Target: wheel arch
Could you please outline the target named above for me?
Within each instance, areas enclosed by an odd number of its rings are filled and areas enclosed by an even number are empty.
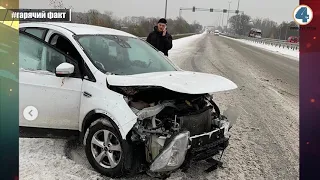
[[[114,128],[120,136],[124,139],[123,135],[124,133],[120,126],[116,122],[113,116],[109,113],[103,110],[98,109],[94,109],[94,110],[89,111],[83,119],[80,131],[80,138],[79,136],[80,142],[83,142],[85,135],[86,131],[94,121],[98,120],[100,118],[104,118],[107,120],[105,125],[107,125],[110,127]]]
[[[87,139],[89,132],[87,130],[90,126],[96,124],[93,122],[97,122],[101,120],[98,119],[104,118],[106,120],[102,122],[102,124],[112,128],[116,131],[122,140],[120,143],[125,155],[122,157],[126,158],[123,160],[124,162],[121,166],[121,172],[118,171],[117,173],[113,172],[101,172],[101,169],[91,164],[90,159],[89,161],[92,166],[93,167],[99,172],[105,175],[107,175],[111,177],[116,178],[123,176],[123,175],[131,173],[133,164],[135,162],[133,158],[133,151],[132,147],[125,138],[127,134],[125,132],[121,127],[117,125],[117,121],[113,119],[113,116],[106,112],[107,111],[95,109],[87,113],[85,117],[81,126],[80,138],[80,142],[82,142],[85,146],[87,158],[89,157],[87,153],[87,149],[86,148],[91,146],[86,144]]]

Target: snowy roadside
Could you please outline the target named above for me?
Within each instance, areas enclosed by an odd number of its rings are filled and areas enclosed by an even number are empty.
[[[290,49],[277,47],[269,45],[257,43],[243,39],[237,39],[221,35],[221,37],[222,37],[234,40],[245,44],[260,48],[273,53],[287,57],[294,60],[299,61],[299,50],[292,50]]]
[[[81,165],[71,160],[66,157],[64,152],[67,141],[66,140],[41,138],[19,138],[19,178],[25,180],[40,180],[44,179],[48,180],[65,179],[75,180],[90,179],[98,179],[103,177],[100,174]]]
[[[76,162],[67,158],[65,152],[67,140],[59,139],[37,138],[19,138],[19,158],[20,164],[19,171],[21,180],[41,180],[43,179],[48,180],[67,179],[72,180],[95,179],[95,180],[102,179],[107,179],[92,169],[88,168],[88,163],[80,160]],[[188,48],[193,48],[192,45],[195,41],[199,41],[204,34],[200,34],[178,39],[173,41],[173,48],[169,52],[169,57],[173,62],[177,62],[177,65],[179,65],[179,60],[184,58],[184,56],[188,56],[191,51],[188,51]]]
[[[204,33],[191,36],[179,39],[173,41],[173,47],[169,52],[169,59],[174,62],[174,63],[180,67],[188,57],[192,57],[194,52],[193,50],[198,47],[193,46],[196,44],[198,44],[197,42],[202,40],[204,38],[207,33],[208,32],[204,32]]]

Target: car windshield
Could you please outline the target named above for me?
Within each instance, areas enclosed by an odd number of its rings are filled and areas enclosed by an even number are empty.
[[[76,39],[80,44],[83,48],[85,52],[90,59],[97,68],[104,73],[110,73],[118,75],[128,75],[146,73],[152,72],[175,71],[177,70],[174,65],[151,46],[142,40],[132,37],[119,36],[111,35],[83,35],[79,36],[76,36]]]

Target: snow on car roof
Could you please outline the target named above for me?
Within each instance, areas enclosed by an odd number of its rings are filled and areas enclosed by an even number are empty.
[[[137,37],[133,35],[126,32],[110,28],[103,27],[99,26],[85,24],[73,23],[54,22],[38,22],[36,23],[22,23],[25,24],[46,24],[50,25],[57,26],[67,29],[70,31],[71,31],[77,35],[94,34],[102,34],[115,35],[131,37]]]

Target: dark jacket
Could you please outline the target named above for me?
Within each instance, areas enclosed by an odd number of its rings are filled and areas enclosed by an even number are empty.
[[[167,56],[168,56],[168,50],[169,50],[173,47],[172,42],[172,36],[167,32],[165,36],[162,36],[162,32],[159,32],[157,26],[155,26],[154,29],[154,31],[149,34],[147,38],[147,42],[154,46],[157,49],[162,52]]]

